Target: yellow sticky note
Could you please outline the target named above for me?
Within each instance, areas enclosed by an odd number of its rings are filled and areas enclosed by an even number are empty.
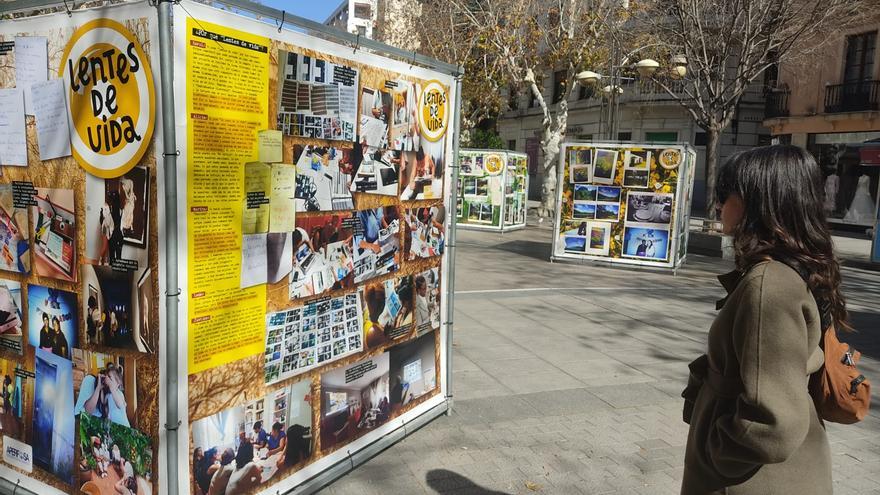
[[[282,161],[282,132],[275,130],[262,130],[258,132],[258,160],[267,163],[276,163]]]
[[[269,210],[271,182],[271,166],[261,162],[250,162],[245,165],[245,191],[244,206],[242,214],[242,234],[264,233],[268,231],[269,223]]]

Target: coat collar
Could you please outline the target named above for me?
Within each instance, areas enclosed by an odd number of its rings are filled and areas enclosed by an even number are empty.
[[[744,273],[739,270],[735,270],[726,274],[718,276],[718,280],[727,292],[727,296],[716,302],[716,310],[720,310],[726,302],[730,294],[736,289],[743,277]]]

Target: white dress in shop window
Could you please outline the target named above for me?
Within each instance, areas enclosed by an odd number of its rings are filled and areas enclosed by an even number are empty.
[[[871,197],[869,189],[870,185],[870,176],[864,175],[859,178],[856,192],[853,200],[843,220],[850,222],[864,223],[873,221],[875,217],[874,206],[874,202]]]
[[[824,209],[827,211],[834,211],[836,204],[836,199],[839,188],[839,178],[835,173],[827,177],[825,184],[825,196]]]

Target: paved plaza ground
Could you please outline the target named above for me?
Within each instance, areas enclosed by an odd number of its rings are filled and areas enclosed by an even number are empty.
[[[687,363],[704,351],[707,333],[715,313],[713,304],[724,294],[714,277],[733,268],[729,262],[694,255],[677,275],[548,262],[552,231],[545,225],[505,235],[460,231],[457,251],[453,368],[454,413],[436,420],[325,489],[322,494],[376,494],[678,494],[688,425],[682,423],[680,393],[687,379]],[[876,400],[870,416],[857,426],[828,425],[833,457],[835,494],[880,494],[880,405]],[[857,259],[844,270],[846,293],[858,335],[844,337],[865,353],[861,367],[876,385],[880,380],[880,272],[861,269],[869,244],[851,236],[839,240],[843,255]]]

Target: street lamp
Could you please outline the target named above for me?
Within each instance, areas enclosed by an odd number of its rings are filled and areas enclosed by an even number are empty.
[[[683,55],[679,54],[672,57],[671,62],[672,67],[670,72],[672,77],[676,79],[680,79],[685,77],[687,73],[687,58]]]
[[[652,59],[644,59],[635,64],[635,66],[637,71],[641,77],[645,78],[649,77],[654,74],[660,65],[658,62]]]
[[[575,77],[578,82],[582,84],[595,84],[602,79],[602,75],[595,72],[588,70],[584,70],[586,71],[579,72]]]

